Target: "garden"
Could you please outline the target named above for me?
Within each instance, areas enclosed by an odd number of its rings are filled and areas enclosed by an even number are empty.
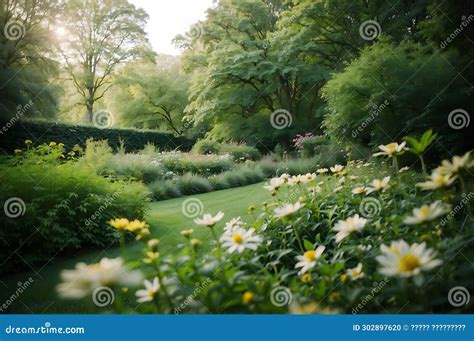
[[[471,18],[468,2],[419,1],[412,5],[340,1],[307,1],[221,0],[209,6],[205,17],[173,40],[181,54],[174,56],[155,52],[146,24],[152,15],[132,1],[36,1],[15,0],[0,5],[1,40],[0,93],[0,203],[3,209],[0,237],[0,312],[19,314],[388,314],[468,313],[473,310],[474,263],[474,159],[469,113],[474,79]],[[81,33],[95,27],[87,39]]]

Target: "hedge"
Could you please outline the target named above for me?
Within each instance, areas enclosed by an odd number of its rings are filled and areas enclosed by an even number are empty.
[[[135,152],[141,149],[148,143],[152,143],[161,150],[173,150],[178,149],[182,151],[186,151],[190,150],[195,141],[190,140],[183,137],[177,137],[170,133],[166,133],[149,131],[142,131],[130,129],[102,129],[89,126],[70,125],[45,122],[21,121],[14,122],[0,122],[0,148],[6,153],[11,154],[15,149],[24,147],[24,141],[28,139],[32,141],[36,145],[53,141],[63,143],[67,149],[70,149],[76,144],[84,146],[87,139],[92,138],[96,140],[108,140],[109,144],[115,149],[119,146],[119,140],[123,138],[127,152]]]

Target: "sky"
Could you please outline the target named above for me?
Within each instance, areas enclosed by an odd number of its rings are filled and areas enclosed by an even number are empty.
[[[213,6],[213,0],[130,0],[135,6],[143,8],[148,13],[149,17],[146,29],[151,44],[156,53],[175,55],[180,55],[180,50],[176,49],[172,43],[172,39],[178,34],[183,34],[188,31],[191,25],[206,17],[206,10]]]

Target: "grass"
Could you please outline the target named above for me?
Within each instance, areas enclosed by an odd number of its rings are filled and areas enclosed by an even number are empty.
[[[98,308],[86,300],[76,301],[62,301],[56,296],[55,287],[59,280],[60,270],[73,268],[77,262],[89,263],[98,261],[103,257],[116,257],[120,255],[120,249],[112,246],[102,251],[90,251],[68,259],[54,259],[47,265],[30,272],[10,275],[8,279],[2,279],[3,290],[1,295],[0,308],[16,291],[20,282],[25,283],[31,276],[33,283],[8,305],[8,312],[15,313],[98,313],[107,308]],[[147,221],[150,225],[153,237],[161,239],[160,252],[164,255],[174,251],[184,240],[180,233],[184,229],[193,228],[195,232],[192,237],[202,239],[204,247],[211,238],[208,228],[196,226],[191,218],[185,216],[182,212],[182,204],[188,197],[183,197],[169,200],[151,203]],[[269,193],[262,188],[263,184],[259,183],[253,185],[230,189],[192,196],[201,200],[205,211],[214,214],[221,210],[226,213],[223,222],[233,217],[241,216],[244,221],[249,219],[248,206],[253,205],[258,206],[263,202],[270,199]],[[132,241],[127,245],[125,252],[138,255],[142,248],[141,242]],[[216,227],[222,229],[223,221]]]

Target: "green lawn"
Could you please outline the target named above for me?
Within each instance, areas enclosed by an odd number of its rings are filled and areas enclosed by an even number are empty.
[[[88,263],[97,261],[104,257],[117,257],[120,253],[119,248],[114,247],[105,250],[89,252],[71,259],[56,259],[42,268],[35,268],[35,272],[16,274],[2,280],[3,287],[0,304],[4,302],[17,290],[18,282],[26,282],[30,276],[34,281],[10,306],[8,311],[12,313],[89,313],[100,312],[100,308],[95,307],[91,302],[77,301],[62,301],[57,298],[55,291],[55,287],[59,279],[59,274],[62,269],[73,268],[76,263],[82,261]],[[151,203],[147,221],[150,225],[153,237],[161,238],[160,251],[163,255],[174,250],[184,240],[180,234],[180,230],[192,228],[195,230],[194,238],[199,238],[206,244],[210,237],[210,232],[207,228],[196,226],[191,218],[186,217],[182,212],[182,202],[190,197],[186,197]],[[249,217],[248,209],[249,205],[259,205],[270,198],[269,192],[262,188],[263,183],[253,185],[192,196],[201,199],[205,211],[214,214],[221,210],[225,213],[224,221],[239,216],[244,220]],[[126,253],[138,253],[141,249],[141,243],[132,241],[126,247]],[[222,221],[217,227],[222,229]]]

